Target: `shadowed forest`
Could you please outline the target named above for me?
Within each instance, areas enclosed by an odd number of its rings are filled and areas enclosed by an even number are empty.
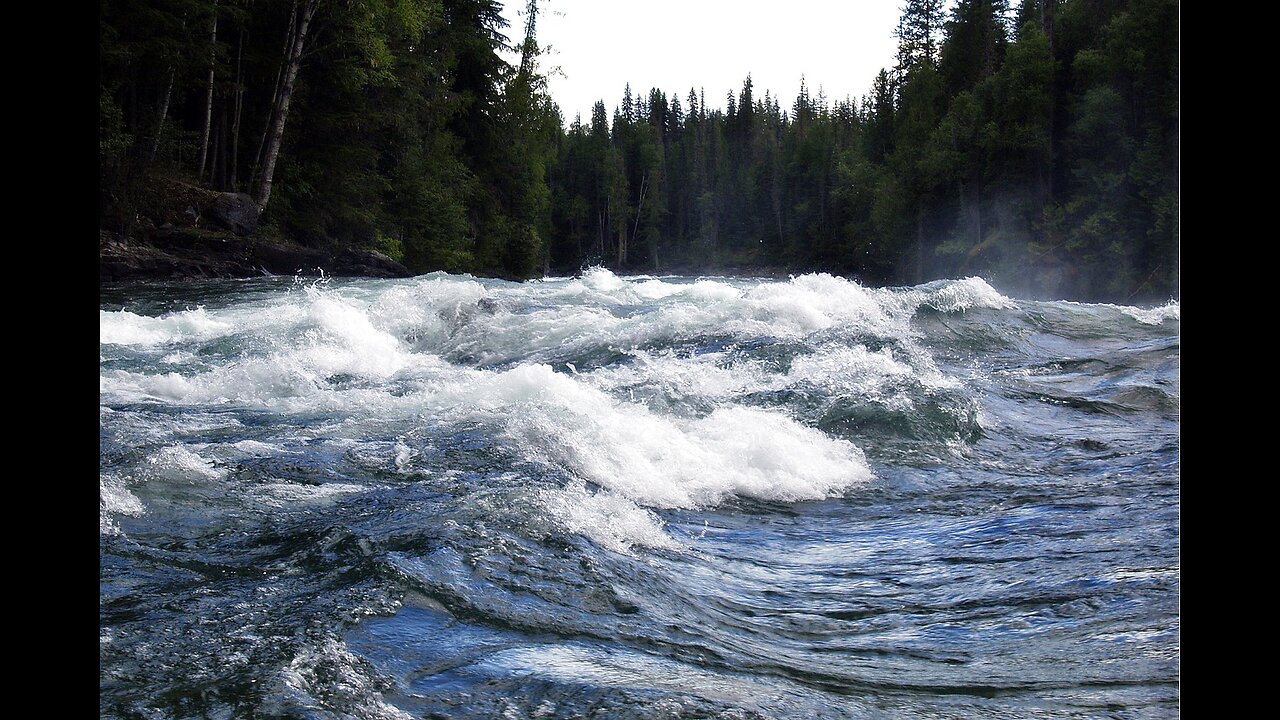
[[[859,98],[833,98],[803,85],[797,97],[783,98],[753,84],[747,67],[740,88],[635,88],[618,77],[620,97],[597,101],[590,118],[564,118],[548,94],[534,0],[524,6],[525,27],[508,28],[495,0],[100,0],[100,225],[103,230],[143,245],[164,225],[201,223],[201,211],[171,212],[184,192],[240,193],[258,214],[253,230],[311,247],[375,249],[415,272],[442,270],[512,278],[571,273],[596,264],[624,273],[837,273],[870,284],[912,284],[936,278],[980,275],[1015,296],[1117,301],[1162,300],[1178,296],[1178,5],[1176,0],[905,0],[897,28],[898,56]]]

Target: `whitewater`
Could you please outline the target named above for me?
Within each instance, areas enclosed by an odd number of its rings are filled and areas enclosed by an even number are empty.
[[[1179,304],[1142,307],[1009,298],[978,277],[883,289],[824,274],[779,279],[618,276],[598,268],[577,277],[518,283],[438,273],[402,280],[285,278],[102,286],[100,294],[100,716],[106,718],[1005,718],[1177,718],[1179,645]]]

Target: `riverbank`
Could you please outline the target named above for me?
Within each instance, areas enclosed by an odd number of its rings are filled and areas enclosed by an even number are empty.
[[[114,197],[109,200],[112,212],[104,212],[100,226],[99,262],[100,282],[255,277],[263,275],[335,275],[377,277],[406,277],[412,274],[403,264],[384,254],[367,248],[340,247],[310,247],[281,237],[258,224],[258,211],[249,195],[212,191],[181,177],[152,174],[141,179],[137,192],[126,202]]]
[[[324,275],[379,277],[409,277],[412,273],[396,260],[375,251],[350,248],[328,251],[260,236],[238,236],[228,231],[170,227],[158,229],[147,238],[126,237],[118,233],[100,230],[100,283],[142,280],[240,278],[268,275]]]

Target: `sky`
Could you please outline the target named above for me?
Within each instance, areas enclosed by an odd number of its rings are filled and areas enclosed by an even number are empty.
[[[602,99],[610,114],[620,103],[628,81],[634,94],[646,96],[653,86],[685,102],[690,88],[704,90],[708,107],[724,109],[727,93],[738,94],[748,73],[752,76],[753,96],[763,98],[767,88],[787,110],[798,94],[802,75],[811,96],[816,99],[820,85],[829,102],[868,95],[878,70],[893,66],[896,50],[895,29],[904,0],[540,0],[536,35],[540,45],[552,52],[539,58],[543,71],[559,68],[549,79],[548,88],[568,125],[578,113],[589,124],[592,104]],[[524,0],[506,0],[503,14],[511,24],[505,34],[516,43],[524,33]]]

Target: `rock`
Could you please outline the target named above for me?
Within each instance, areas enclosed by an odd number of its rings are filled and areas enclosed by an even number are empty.
[[[392,278],[399,277],[410,277],[412,274],[404,265],[381,253],[370,249],[347,248],[339,252],[332,258],[332,275]]]
[[[317,275],[319,268],[329,264],[331,256],[324,251],[300,246],[269,243],[253,243],[251,254],[251,260],[255,267],[276,275]]]
[[[241,236],[247,235],[255,231],[257,227],[259,214],[257,205],[250,196],[244,193],[220,193],[209,210],[209,214],[212,220],[219,225]]]
[[[263,274],[317,276],[409,277],[411,273],[400,263],[376,251],[353,248],[315,248],[253,236],[239,237],[225,230],[174,227],[170,225],[158,229],[145,241],[131,242],[125,235],[100,229],[100,281],[104,283],[154,279],[255,277]]]

